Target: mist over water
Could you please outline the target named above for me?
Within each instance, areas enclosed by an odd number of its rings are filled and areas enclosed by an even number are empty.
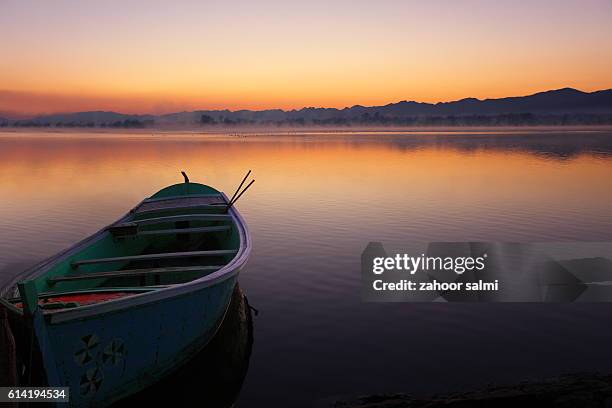
[[[612,241],[612,131],[563,131],[551,129],[534,131],[395,132],[307,133],[276,135],[240,134],[56,133],[34,132],[0,133],[0,281],[109,224],[146,197],[169,184],[181,182],[180,170],[185,170],[193,181],[212,185],[230,195],[250,168],[257,182],[236,204],[248,223],[254,242],[252,257],[240,278],[241,287],[261,314],[255,318],[253,354],[238,406],[310,406],[344,395],[380,392],[424,392],[555,375],[568,371],[611,370],[612,304],[381,304],[360,302],[360,254],[369,241],[381,241],[390,247],[413,241]]]

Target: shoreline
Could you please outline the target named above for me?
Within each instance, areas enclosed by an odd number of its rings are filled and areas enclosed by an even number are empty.
[[[192,127],[188,126],[174,127],[128,128],[105,128],[73,127],[69,128],[55,127],[0,127],[0,134],[26,134],[30,133],[65,134],[77,134],[142,135],[153,136],[169,134],[174,135],[219,136],[289,136],[312,135],[353,135],[362,134],[366,135],[423,134],[528,134],[532,132],[551,133],[565,133],[584,132],[595,133],[612,131],[612,125],[543,125],[539,126],[446,126],[439,127],[433,126],[407,127],[271,127],[267,126],[255,127]]]
[[[612,375],[606,375],[598,373],[573,373],[545,379],[525,381],[509,385],[488,385],[478,390],[461,392],[443,393],[419,396],[401,393],[391,394],[375,394],[356,397],[352,400],[338,401],[331,404],[330,408],[461,408],[477,406],[513,407],[522,406],[557,407],[579,407],[584,408],[607,407],[612,406]]]

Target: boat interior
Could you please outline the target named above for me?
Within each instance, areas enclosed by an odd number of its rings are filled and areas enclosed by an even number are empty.
[[[191,281],[219,270],[235,257],[240,247],[240,235],[235,223],[236,219],[228,211],[228,203],[223,195],[213,188],[200,184],[186,182],[167,187],[144,201],[132,210],[129,215],[61,255],[40,267],[42,271],[33,281],[39,307],[45,312],[68,309],[161,289],[169,286]],[[21,297],[15,292],[9,302],[19,308],[23,307]]]

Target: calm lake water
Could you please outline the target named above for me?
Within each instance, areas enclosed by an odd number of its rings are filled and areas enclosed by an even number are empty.
[[[0,279],[4,279],[109,224],[141,200],[165,186],[182,181],[179,171],[186,170],[192,181],[207,183],[231,194],[249,168],[257,181],[237,204],[251,229],[254,245],[252,256],[240,279],[242,289],[260,313],[254,320],[254,341],[248,373],[237,406],[320,406],[342,396],[380,392],[429,392],[555,375],[569,371],[599,370],[612,372],[612,304],[381,304],[360,302],[360,253],[370,240],[391,244],[414,241],[612,241],[612,131],[523,130],[494,132],[353,133],[349,134],[234,135],[0,132]]]

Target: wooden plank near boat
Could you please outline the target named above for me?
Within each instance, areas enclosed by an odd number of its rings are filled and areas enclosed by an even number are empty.
[[[215,271],[220,269],[224,266],[218,265],[212,266],[201,266],[179,267],[152,268],[134,269],[109,271],[94,273],[87,273],[50,278],[46,279],[48,283],[53,284],[60,282],[95,279],[119,277],[128,277],[157,274],[177,273],[207,271]]]
[[[204,257],[215,256],[232,255],[237,253],[237,250],[209,250],[205,251],[172,252],[168,253],[159,253],[140,255],[126,256],[105,258],[89,259],[74,261],[70,265],[75,268],[82,265],[106,263],[119,262],[125,262],[147,260],[174,259],[193,257]]]

